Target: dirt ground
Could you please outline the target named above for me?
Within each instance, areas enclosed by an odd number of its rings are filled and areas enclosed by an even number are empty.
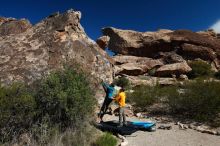
[[[128,145],[126,146],[220,146],[220,136],[212,135],[204,133],[201,133],[197,131],[190,129],[183,130],[179,129],[178,125],[173,125],[175,124],[171,122],[167,124],[172,126],[172,130],[166,130],[158,129],[154,132],[138,131],[134,133],[131,135],[125,136],[127,141],[128,141]],[[106,115],[104,119],[106,121],[114,120],[118,120],[118,117],[107,115]],[[132,121],[137,121],[139,120],[143,121],[147,121],[147,119],[139,119],[135,117],[131,117],[133,118],[127,118],[127,120]],[[160,125],[164,125],[165,124],[159,123],[157,123],[157,129]]]

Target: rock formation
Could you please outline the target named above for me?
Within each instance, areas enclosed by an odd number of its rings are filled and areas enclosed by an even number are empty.
[[[2,84],[9,84],[14,81],[23,81],[27,83],[30,83],[37,79],[39,79],[48,74],[54,70],[62,69],[65,63],[74,67],[78,64],[86,71],[94,76],[108,81],[112,81],[112,64],[108,59],[108,55],[93,41],[88,37],[80,24],[81,12],[70,10],[62,14],[56,13],[51,15],[40,22],[33,26],[26,19],[18,20],[10,18],[0,18],[0,79]]]
[[[200,59],[205,61],[212,65],[213,70],[219,69],[220,57],[220,41],[217,34],[213,31],[209,30],[201,32],[194,32],[187,30],[178,30],[174,31],[170,30],[162,29],[155,32],[139,32],[131,30],[125,30],[117,29],[112,27],[102,28],[103,35],[106,37],[110,37],[109,41],[105,43],[109,49],[118,54],[112,58],[115,62],[115,70],[116,74],[139,75],[148,74],[150,70],[155,76],[162,77],[170,77],[174,75],[177,77],[183,76],[192,70],[187,63],[189,60],[193,60]]]
[[[82,26],[80,25],[81,13],[77,11],[70,10],[63,14],[57,13],[52,14],[40,22],[33,26],[28,20],[24,19],[19,20],[12,18],[8,18],[0,17],[0,81],[4,84],[9,84],[14,81],[22,81],[30,83],[47,75],[52,71],[62,69],[65,63],[74,67],[77,63],[87,72],[97,78],[112,82],[114,75],[127,75],[132,78],[135,76],[146,76],[148,75],[160,77],[180,77],[187,80],[186,74],[192,69],[188,66],[187,62],[191,60],[201,59],[211,64],[214,71],[217,71],[220,67],[220,42],[219,35],[211,30],[196,32],[185,30],[178,30],[174,31],[170,30],[162,29],[155,32],[139,32],[131,30],[123,30],[110,27],[102,29],[103,35],[94,42],[86,34]],[[104,51],[107,47],[118,55],[111,58]],[[169,84],[173,83],[176,79],[171,78]],[[137,77],[134,82],[139,82]]]
[[[191,71],[192,70],[188,65],[186,62],[183,62],[179,63],[169,64],[162,66],[156,70],[155,75],[160,77],[161,76],[165,76],[174,75],[172,74],[180,76],[181,74],[185,74]]]
[[[118,74],[137,75],[141,75],[147,73],[150,69],[155,67],[158,66],[158,67],[163,65],[163,62],[161,60],[157,59],[153,59],[145,57],[141,57],[131,56],[122,55],[120,56],[116,56],[112,58],[114,60],[117,67],[116,66],[115,72],[116,76]]]
[[[100,48],[105,49],[108,45],[108,43],[110,39],[108,36],[103,36],[99,38],[96,40],[96,42],[99,46]]]

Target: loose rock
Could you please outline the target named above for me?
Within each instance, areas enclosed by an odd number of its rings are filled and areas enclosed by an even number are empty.
[[[162,125],[158,127],[158,129],[169,130],[173,129],[172,128],[172,126],[170,125]]]

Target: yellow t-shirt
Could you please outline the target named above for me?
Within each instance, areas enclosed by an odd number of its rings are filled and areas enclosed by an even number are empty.
[[[126,97],[125,92],[120,92],[116,97],[115,99],[118,103],[120,107],[124,107],[126,105],[125,102]]]

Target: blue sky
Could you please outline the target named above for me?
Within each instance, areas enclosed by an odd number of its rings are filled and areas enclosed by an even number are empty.
[[[45,17],[54,12],[58,11],[63,12],[71,8],[78,10],[82,12],[82,18],[81,22],[87,34],[94,40],[101,35],[101,27],[112,26],[118,28],[127,29],[131,29],[139,31],[154,31],[160,28],[169,29],[189,29],[195,31],[203,30],[212,26],[216,28],[215,29],[220,31],[220,0],[2,0],[0,7],[0,16],[20,18],[25,18],[29,19],[32,23],[36,23]]]

